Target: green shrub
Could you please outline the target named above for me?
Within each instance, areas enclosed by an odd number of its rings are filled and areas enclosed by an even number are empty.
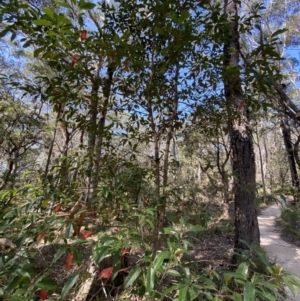
[[[293,208],[287,208],[283,210],[282,211],[281,216],[283,228],[283,233],[291,238],[296,240],[299,241],[300,237],[300,209],[299,207],[295,207]]]

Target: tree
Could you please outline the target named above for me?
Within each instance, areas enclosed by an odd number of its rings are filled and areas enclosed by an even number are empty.
[[[230,122],[230,134],[232,157],[232,170],[234,178],[234,185],[233,190],[234,194],[235,216],[235,251],[238,252],[243,249],[247,249],[249,247],[242,241],[259,246],[260,242],[259,227],[258,228],[257,212],[255,206],[256,185],[255,178],[255,160],[253,148],[253,140],[249,117],[247,110],[247,103],[242,91],[239,66],[239,59],[240,47],[238,26],[238,1],[232,1],[224,0],[225,13],[228,21],[228,34],[225,38],[224,45],[224,83],[225,95],[228,106],[233,111],[235,116]],[[232,261],[237,262],[238,258],[235,254]]]

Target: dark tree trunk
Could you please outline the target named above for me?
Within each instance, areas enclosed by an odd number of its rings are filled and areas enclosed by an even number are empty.
[[[235,241],[234,248],[236,253],[249,248],[241,241],[244,241],[249,244],[260,245],[260,238],[255,201],[256,192],[255,177],[255,162],[252,133],[249,124],[249,119],[247,115],[247,109],[242,89],[239,68],[239,50],[238,13],[238,0],[224,0],[224,6],[228,21],[228,35],[224,37],[224,70],[223,75],[224,81],[225,95],[228,107],[232,113],[229,117],[230,131],[230,137],[232,156],[232,167],[234,178],[234,185],[235,223]],[[238,261],[237,255],[233,255],[233,263]]]
[[[290,173],[291,173],[292,185],[299,190],[299,181],[297,171],[296,162],[294,154],[294,150],[292,141],[291,136],[291,131],[288,122],[287,118],[282,118],[281,120],[281,124],[280,124],[284,141],[285,147],[287,152],[289,165]]]

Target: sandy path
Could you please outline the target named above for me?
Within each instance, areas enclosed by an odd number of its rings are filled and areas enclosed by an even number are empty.
[[[269,257],[273,259],[286,270],[296,275],[300,276],[300,249],[295,246],[284,241],[280,238],[280,234],[275,226],[276,219],[280,217],[281,209],[281,205],[275,203],[267,208],[262,210],[260,215],[258,218],[260,230],[261,242],[261,246],[266,250]],[[300,290],[297,290],[297,294],[294,298],[290,292],[287,301],[300,301]]]

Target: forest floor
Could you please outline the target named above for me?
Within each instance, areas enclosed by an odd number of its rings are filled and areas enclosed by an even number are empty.
[[[270,260],[276,262],[286,270],[296,275],[300,276],[300,248],[291,243],[283,237],[279,221],[282,207],[281,204],[272,203],[261,209],[258,216],[261,238],[261,246],[265,249]],[[233,229],[231,220],[221,219],[217,223],[213,223],[205,233],[201,233],[199,237],[191,237],[193,246],[191,254],[199,269],[213,269],[222,270],[227,268],[233,253]],[[51,276],[56,280],[60,287],[62,287],[70,275],[75,272],[81,270],[82,272],[88,270],[93,247],[94,243],[89,242],[78,247],[83,259],[83,263],[78,266],[74,264],[69,270],[65,270],[65,263],[67,259],[67,254],[64,254],[56,263]],[[39,267],[51,265],[53,257],[61,246],[57,245],[42,246],[39,248],[40,254],[38,259]],[[92,287],[87,300],[99,300],[91,296],[97,296],[103,289],[103,284],[99,283],[97,276],[93,282]],[[300,301],[300,289],[294,298],[287,288],[287,301]],[[102,269],[111,266],[112,262],[108,261],[102,263],[97,269],[99,274]],[[130,261],[137,261],[136,253],[129,256]],[[75,300],[74,295],[79,287],[69,295],[70,300]],[[80,282],[79,286],[83,285]]]
[[[266,208],[262,209],[258,218],[259,222],[261,242],[261,246],[265,249],[270,259],[275,261],[287,271],[288,271],[294,275],[300,277],[300,248],[290,243],[283,240],[280,229],[277,222],[280,217],[282,205],[278,203],[273,203]],[[287,301],[300,301],[300,290],[297,290],[295,297],[287,289]],[[287,203],[289,203],[289,198]]]

